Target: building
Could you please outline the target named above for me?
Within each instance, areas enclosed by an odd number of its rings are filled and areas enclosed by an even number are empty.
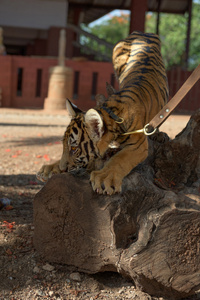
[[[135,30],[144,30],[145,14],[146,11],[158,11],[157,28],[159,31],[159,12],[167,12],[182,13],[189,11],[187,42],[186,51],[189,43],[189,35],[191,16],[191,10],[192,0],[181,0],[177,1],[161,0],[128,0],[124,1],[118,0],[47,0],[18,0],[12,1],[0,0],[0,25],[3,29],[4,44],[6,48],[7,55],[0,55],[0,74],[1,106],[6,107],[23,107],[42,108],[44,100],[47,94],[48,84],[48,72],[50,67],[57,64],[58,46],[59,33],[62,28],[66,28],[67,45],[66,50],[66,65],[72,68],[74,72],[73,101],[84,109],[86,109],[95,105],[95,94],[100,93],[105,94],[105,82],[107,81],[114,85],[116,85],[109,57],[104,56],[104,62],[97,62],[93,60],[94,56],[92,52],[85,61],[80,54],[80,44],[78,38],[80,33],[88,35],[82,32],[79,27],[80,23],[89,23],[102,16],[113,9],[130,9],[131,13],[130,31]],[[172,70],[169,74],[169,80],[172,96],[188,76],[188,72],[180,70]],[[199,97],[198,90],[194,88],[192,99]],[[195,102],[196,104],[186,110],[194,110],[199,104]],[[96,37],[91,37],[96,39],[100,43],[106,43]],[[106,42],[107,48],[111,49],[113,47]],[[175,76],[176,73],[180,75]]]

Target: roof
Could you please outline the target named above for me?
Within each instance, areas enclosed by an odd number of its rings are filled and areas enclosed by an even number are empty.
[[[73,24],[74,12],[74,8],[83,10],[82,22],[87,24],[99,18],[113,10],[116,9],[130,10],[131,0],[68,0],[69,6],[68,22]],[[183,14],[188,11],[189,5],[190,0],[160,0],[160,12],[163,12],[179,14]],[[158,6],[159,0],[148,0],[148,11],[154,12],[158,10]]]

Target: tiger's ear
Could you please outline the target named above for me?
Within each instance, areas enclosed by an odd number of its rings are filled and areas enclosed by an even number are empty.
[[[103,127],[103,122],[101,117],[99,113],[94,109],[90,109],[86,112],[85,117],[85,123],[88,129],[88,132],[91,138],[95,141],[96,141],[100,140],[104,132]]]
[[[104,105],[102,104],[106,101],[106,97],[102,94],[97,94],[95,97],[96,102],[97,106],[99,106]]]
[[[110,96],[117,92],[116,88],[115,90],[114,87],[112,85],[107,82],[106,83],[106,89],[108,96]]]
[[[68,112],[70,117],[73,118],[77,115],[77,113],[83,112],[81,110],[68,99],[66,101],[66,108]]]

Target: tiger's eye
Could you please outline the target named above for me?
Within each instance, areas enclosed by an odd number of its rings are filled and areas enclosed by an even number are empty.
[[[77,146],[71,146],[71,150],[74,151],[77,149]]]

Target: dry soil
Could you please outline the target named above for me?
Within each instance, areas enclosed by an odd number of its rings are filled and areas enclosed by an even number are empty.
[[[61,140],[68,121],[66,112],[49,113],[41,110],[17,110],[0,108],[0,131],[1,153],[0,174],[0,295],[0,299],[91,299],[136,299],[140,300],[157,299],[150,296],[135,289],[133,282],[129,282],[116,273],[105,273],[93,275],[89,275],[77,272],[73,267],[63,265],[49,264],[41,259],[35,250],[32,241],[34,231],[33,216],[33,202],[34,196],[42,187],[44,184],[36,180],[35,174],[44,163],[49,163],[60,158],[62,151],[62,147]],[[163,124],[162,129],[172,138],[183,129],[190,116],[183,116],[173,115]],[[3,198],[10,199],[10,206],[2,207],[1,202],[4,202]],[[189,299],[197,299],[197,295],[196,297]]]

